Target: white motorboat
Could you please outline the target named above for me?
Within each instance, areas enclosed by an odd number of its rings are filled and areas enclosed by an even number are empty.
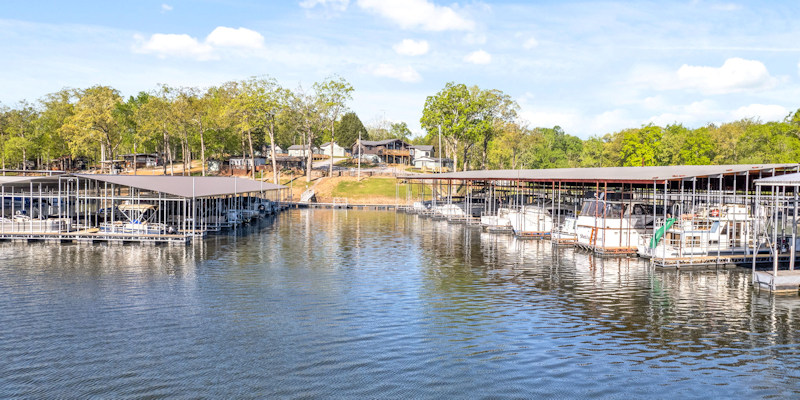
[[[551,236],[552,241],[557,244],[574,244],[577,240],[577,224],[578,218],[574,216],[566,216],[558,228],[554,230]]]
[[[652,223],[654,219],[651,205],[630,201],[609,201],[601,199],[585,199],[576,223],[577,245],[603,254],[629,254],[637,252],[640,236],[646,233],[646,227]]]
[[[511,210],[507,208],[499,208],[496,215],[485,215],[481,216],[481,225],[488,231],[511,231],[512,229],[511,220],[510,222],[509,214]]]
[[[549,237],[553,229],[553,221],[549,210],[541,207],[528,205],[514,210],[510,210],[508,214],[508,218],[515,235],[519,237]]]
[[[109,221],[101,223],[99,227],[100,232],[134,234],[164,234],[167,230],[164,224],[151,222],[155,214],[156,206],[151,204],[129,204],[125,203],[118,206],[117,208],[127,221]]]
[[[703,207],[696,213],[682,214],[673,218],[660,219],[656,224],[654,233],[639,236],[638,254],[643,257],[650,258],[674,258],[697,257],[724,254],[748,254],[752,248],[752,229],[754,218],[750,215],[749,207],[741,204],[727,204],[717,207]]]

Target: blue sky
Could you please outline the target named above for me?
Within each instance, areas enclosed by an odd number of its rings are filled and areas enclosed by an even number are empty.
[[[350,106],[367,125],[382,120],[407,122],[416,134],[424,101],[450,81],[501,90],[516,99],[521,107],[520,119],[532,126],[562,126],[567,132],[584,138],[653,122],[661,125],[676,122],[692,127],[750,117],[777,121],[800,107],[800,8],[795,1],[775,2],[686,1],[680,2],[471,1],[458,3],[428,0],[326,0],[272,1],[238,0],[103,2],[97,1],[7,1],[0,3],[0,101],[10,107],[23,98],[32,101],[64,87],[84,88],[96,84],[111,85],[127,96],[165,84],[203,87],[257,75],[270,75],[287,87],[307,86],[335,73],[347,79],[356,89]]]

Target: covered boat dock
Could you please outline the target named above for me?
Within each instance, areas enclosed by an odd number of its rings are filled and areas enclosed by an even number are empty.
[[[756,191],[757,203],[764,199],[770,206],[759,209],[760,215],[756,218],[757,222],[754,231],[752,266],[753,281],[754,285],[773,291],[790,291],[797,292],[800,285],[800,270],[795,269],[798,244],[798,224],[800,220],[798,216],[799,207],[800,173],[794,173],[755,180],[755,185],[760,189]],[[770,256],[770,270],[758,270],[757,265],[760,261],[755,255],[763,249],[767,249]],[[788,269],[780,269],[784,265]]]
[[[404,210],[412,213],[442,217],[437,211],[441,205],[456,205],[474,219],[486,216],[497,217],[505,211],[517,237],[531,236],[551,239],[555,244],[576,246],[603,255],[638,255],[651,260],[655,266],[679,268],[742,265],[756,259],[759,264],[773,260],[769,254],[752,251],[757,214],[775,201],[766,197],[766,193],[774,194],[768,187],[754,184],[757,180],[782,176],[800,171],[800,164],[747,164],[743,165],[700,165],[670,166],[467,171],[437,174],[406,174],[398,177],[399,183],[418,187],[409,191]],[[530,214],[548,223],[537,225],[548,230],[531,233],[513,223],[515,218],[528,222]]]
[[[277,204],[288,194],[285,186],[239,178],[226,177],[149,176],[83,174],[64,174],[49,176],[0,176],[0,239],[24,241],[96,242],[184,243],[213,231],[229,228],[277,211]]]

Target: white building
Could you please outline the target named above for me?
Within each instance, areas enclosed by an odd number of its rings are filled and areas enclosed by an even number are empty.
[[[440,169],[443,171],[448,171],[453,169],[453,160],[445,158],[443,159],[439,158],[423,157],[418,157],[413,160],[413,166],[424,170],[433,171],[439,171]]]
[[[287,149],[288,153],[288,156],[293,157],[308,157],[309,153],[309,146],[299,145],[292,145]],[[314,154],[319,154],[320,152],[319,148],[312,146],[310,151]]]
[[[427,157],[429,158],[434,157],[435,150],[433,145],[413,145],[409,147],[412,160],[419,158]]]
[[[262,152],[260,153],[266,157],[270,157],[271,155],[271,146],[269,145],[263,145],[262,148]],[[284,154],[284,150],[278,145],[275,145],[275,151],[276,155],[279,154]]]
[[[334,157],[338,157],[340,158],[347,157],[347,153],[345,149],[334,142],[331,150],[331,144],[332,143],[328,142],[321,145],[320,148],[322,154]]]

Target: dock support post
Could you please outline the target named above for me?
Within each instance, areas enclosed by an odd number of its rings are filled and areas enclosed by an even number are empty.
[[[793,271],[795,269],[796,247],[797,225],[798,219],[797,215],[798,209],[798,204],[797,206],[798,199],[797,186],[793,186],[793,208],[792,231],[792,237],[790,247],[790,252],[789,269]]]
[[[778,256],[777,233],[778,216],[777,203],[777,193],[774,186],[772,187],[773,203],[773,250],[772,254],[773,260],[773,277],[777,277],[778,269]]]

